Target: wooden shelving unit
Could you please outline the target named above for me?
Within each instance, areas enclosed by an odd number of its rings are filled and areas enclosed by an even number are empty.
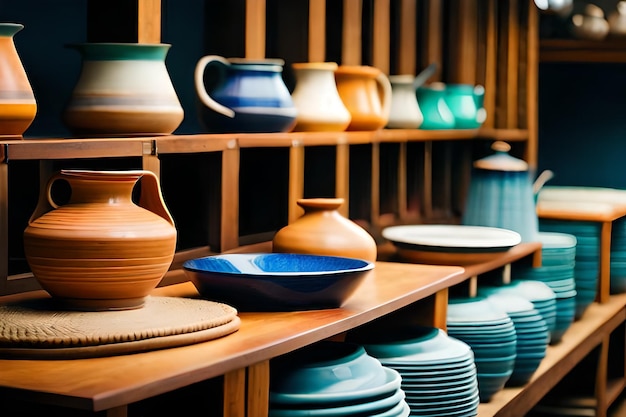
[[[541,62],[582,63],[626,63],[626,40],[622,39],[609,39],[601,41],[591,41],[572,39],[544,39],[540,41],[540,53],[539,58]]]
[[[455,206],[464,200],[474,151],[492,140],[508,140],[533,168],[537,164],[537,79],[539,59],[538,16],[532,1],[462,0],[447,2],[436,0],[342,0],[340,14],[327,10],[340,5],[323,0],[302,1],[308,17],[307,54],[309,61],[337,60],[344,64],[379,66],[385,73],[414,74],[433,61],[441,64],[433,80],[484,85],[487,120],[481,129],[469,131],[384,130],[372,132],[249,134],[195,134],[158,137],[85,139],[73,138],[26,139],[22,141],[0,141],[0,289],[2,302],[43,295],[29,271],[9,275],[9,226],[15,202],[9,199],[9,179],[15,164],[32,160],[39,166],[39,183],[45,182],[53,170],[80,160],[95,164],[121,158],[131,167],[155,171],[164,182],[178,178],[169,163],[171,157],[183,165],[197,156],[212,156],[210,174],[196,182],[211,189],[206,211],[210,230],[200,244],[178,250],[170,270],[154,295],[198,296],[180,267],[184,260],[223,251],[270,250],[268,238],[274,230],[263,230],[257,238],[242,235],[243,199],[250,190],[243,185],[248,151],[273,156],[269,164],[284,164],[286,175],[274,181],[285,196],[271,207],[285,212],[284,223],[300,215],[294,201],[306,195],[307,165],[320,148],[331,151],[320,159],[329,167],[332,194],[347,199],[342,214],[364,223],[375,236],[387,224],[436,221],[456,222]],[[340,309],[277,313],[241,313],[242,328],[226,338],[184,347],[125,356],[61,361],[0,359],[0,397],[10,410],[13,406],[29,417],[54,406],[117,417],[133,416],[131,406],[179,390],[192,390],[197,383],[218,379],[217,412],[229,417],[266,417],[268,412],[269,362],[272,358],[320,340],[339,337],[366,322],[403,320],[445,328],[448,288],[458,285],[480,285],[480,275],[530,256],[538,264],[540,244],[526,242],[487,263],[462,267],[417,265],[390,261],[394,252],[382,243],[379,263],[358,292]],[[525,387],[501,391],[492,401],[479,407],[479,416],[519,416],[529,410],[594,347],[608,348],[610,333],[625,321],[624,296],[611,296],[594,305],[557,346],[551,347],[538,372]],[[124,2],[94,2],[88,17],[90,39],[99,41],[111,35],[109,25],[97,24],[99,15],[113,9],[133,14],[136,23],[130,32],[134,42],[160,42],[162,0],[136,0],[128,12]],[[265,17],[277,4],[268,0],[240,0],[219,7],[242,6],[244,57],[263,58],[270,47],[277,49]],[[624,386],[620,378],[608,384],[609,394],[599,393],[598,417]],[[340,52],[327,51],[329,28],[340,28]],[[351,166],[367,167],[355,175]],[[168,7],[182,7],[171,1]]]

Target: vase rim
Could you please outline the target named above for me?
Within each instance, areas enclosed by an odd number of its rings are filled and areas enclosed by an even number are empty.
[[[336,75],[362,75],[374,77],[378,76],[381,72],[381,70],[377,68],[372,66],[362,65],[339,65],[336,71],[335,70]]]
[[[122,61],[127,60],[154,60],[159,61],[164,60],[167,53],[172,44],[164,43],[136,43],[90,42],[67,44],[66,47],[77,49],[83,56],[85,60],[101,61],[118,60]]]
[[[11,37],[20,31],[24,28],[24,25],[19,23],[3,22],[4,23],[0,23],[0,37]]]
[[[230,57],[225,59],[230,63],[234,65],[261,65],[280,66],[280,67],[284,66],[285,62],[283,59],[277,58],[263,58],[255,59],[251,58],[235,57]]]
[[[61,169],[59,172],[62,177],[67,178],[76,178],[93,179],[95,180],[105,178],[109,180],[116,180],[114,179],[126,180],[131,179],[136,180],[145,174],[147,171],[139,170],[91,170],[69,169]]]
[[[345,202],[345,198],[326,198],[322,197],[320,198],[302,198],[297,200],[296,203],[300,206],[304,208],[314,208],[331,209],[335,209],[341,206]]]

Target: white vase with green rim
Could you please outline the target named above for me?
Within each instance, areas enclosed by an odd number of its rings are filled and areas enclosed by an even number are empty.
[[[83,43],[69,46],[79,51],[82,57],[82,67],[79,78],[63,115],[64,123],[75,136],[146,136],[171,134],[182,122],[184,113],[166,67],[165,60],[170,44],[108,43]]]

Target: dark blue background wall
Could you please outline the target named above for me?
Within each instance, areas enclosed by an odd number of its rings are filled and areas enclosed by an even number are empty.
[[[545,63],[540,65],[539,89],[539,170],[550,169],[556,174],[548,185],[572,185],[626,188],[626,64],[583,64]]]

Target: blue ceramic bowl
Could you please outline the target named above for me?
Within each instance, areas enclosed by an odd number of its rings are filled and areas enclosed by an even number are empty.
[[[189,260],[183,264],[184,271],[194,284],[201,295],[209,299],[229,304],[241,311],[281,311],[302,310],[340,307],[343,303],[354,291],[365,277],[367,272],[374,268],[374,263],[359,259],[307,254],[269,253],[267,254],[224,254]]]

